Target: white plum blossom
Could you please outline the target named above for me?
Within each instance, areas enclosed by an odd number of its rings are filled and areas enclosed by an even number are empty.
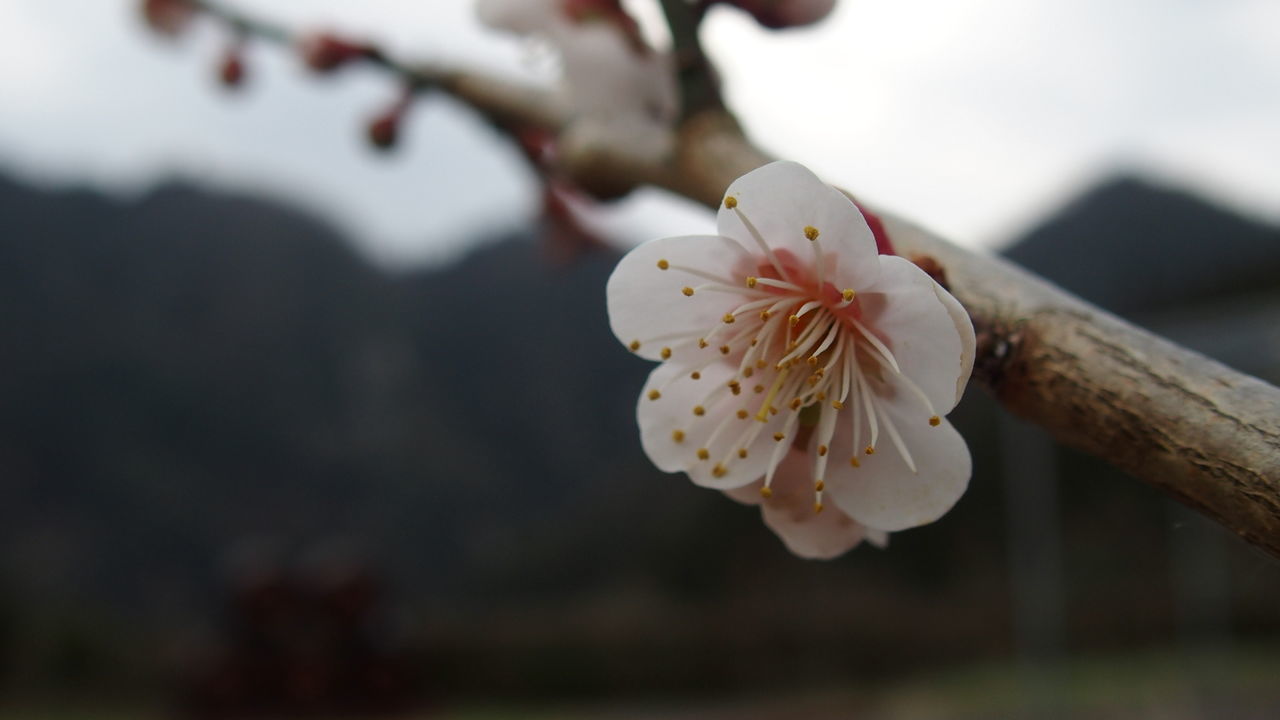
[[[601,145],[646,160],[660,158],[670,150],[673,142],[672,127],[679,107],[673,62],[670,57],[646,46],[635,23],[614,0],[477,0],[477,11],[482,22],[493,28],[544,41],[556,52],[560,61],[565,97],[574,117],[561,140],[566,153]]]
[[[961,305],[923,270],[897,255],[880,255],[865,218],[848,198],[796,163],[776,162],[746,174],[729,186],[718,214],[718,235],[657,239],[638,246],[622,259],[607,283],[608,310],[613,333],[639,356],[661,362],[646,381],[637,409],[643,447],[655,465],[666,472],[685,472],[698,485],[725,491],[737,500],[760,503],[766,524],[798,555],[823,559],[839,555],[865,539],[883,546],[888,533],[932,522],[950,509],[966,489],[972,468],[967,445],[944,417],[959,401],[972,369],[975,342],[972,324]]]

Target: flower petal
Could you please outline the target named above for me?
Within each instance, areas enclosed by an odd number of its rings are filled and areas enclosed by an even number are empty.
[[[763,482],[757,482],[743,488],[725,491],[731,498],[747,504],[760,504],[765,524],[780,537],[792,554],[809,559],[832,559],[850,550],[863,540],[866,529],[836,507],[827,507],[820,513],[814,509],[815,496],[811,480],[810,458],[807,454],[792,450],[779,466],[771,487],[772,491],[770,498],[764,500],[759,493]]]
[[[827,474],[827,492],[836,505],[862,524],[885,531],[896,531],[929,523],[937,519],[951,508],[967,488],[972,468],[969,451],[963,439],[945,418],[936,428],[913,413],[904,414],[899,406],[889,405],[885,408],[895,424],[916,465],[917,472],[913,472],[890,443],[884,443],[874,455],[866,455],[852,445],[852,434],[847,422],[837,428],[831,451],[834,456]],[[860,467],[852,467],[847,460],[852,457],[859,457]]]
[[[949,291],[935,283],[934,289],[937,296],[946,308],[955,325],[961,341],[961,368],[960,375],[956,382],[955,403],[959,402],[963,394],[973,369],[976,350],[976,338],[973,323],[967,311]]]
[[[747,256],[738,244],[727,238],[716,236],[685,236],[653,240],[639,245],[622,258],[608,280],[606,294],[611,328],[620,341],[629,346],[638,342],[635,352],[642,357],[653,360],[663,359],[662,348],[681,344],[680,335],[693,340],[714,328],[724,314],[744,302],[744,297],[735,293],[706,291],[686,295],[684,289],[707,285],[713,281],[688,270],[699,271],[735,287],[742,284],[730,276],[730,268],[745,261]],[[659,269],[664,261],[670,269]]]
[[[972,338],[972,325],[963,336],[959,320],[938,293],[944,291],[920,268],[899,256],[881,256],[881,280],[872,292],[860,296],[864,321],[888,346],[903,374],[918,386],[932,404],[934,413],[945,416],[957,403],[973,361],[972,344],[967,345],[962,337]],[[913,399],[922,417],[927,419],[930,414]],[[890,373],[889,382],[894,383]]]
[[[812,265],[815,255],[813,242],[805,236],[806,226],[818,230],[818,240],[824,254],[824,278],[838,290],[849,288],[859,292],[875,284],[879,276],[875,239],[863,216],[846,196],[823,182],[804,166],[791,162],[773,162],[734,180],[726,192],[726,198],[734,198],[735,207],[729,208],[722,204],[718,212],[717,223],[719,233],[737,240],[754,253],[761,253],[752,227],[773,251],[785,250],[798,261]]]
[[[696,485],[718,489],[738,488],[764,476],[776,442],[772,434],[780,429],[784,415],[771,416],[764,424],[756,420],[749,404],[756,395],[735,395],[727,389],[727,382],[735,376],[736,366],[720,361],[699,370],[700,379],[693,380],[690,366],[668,361],[652,372],[638,403],[637,414],[643,448],[656,466],[667,472],[685,471]],[[738,410],[747,410],[747,418],[739,418]],[[649,393],[658,390],[658,397],[651,400]],[[702,407],[702,414],[695,414],[694,407]],[[747,433],[754,433],[754,438],[743,438]],[[747,450],[745,459],[738,451]]]

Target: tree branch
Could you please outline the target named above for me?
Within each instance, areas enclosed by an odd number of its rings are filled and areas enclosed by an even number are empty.
[[[1167,342],[1073,296],[999,258],[964,250],[890,213],[880,213],[890,236],[902,255],[929,254],[944,267],[953,292],[969,311],[980,338],[974,376],[1009,410],[1048,429],[1057,440],[1100,457],[1207,514],[1248,541],[1280,558],[1280,389]],[[689,115],[680,126],[674,154],[654,163],[605,149],[566,157],[563,171],[590,190],[593,182],[648,183],[717,208],[730,181],[772,159],[746,139],[736,121],[721,108]],[[398,63],[378,53],[376,61],[406,79],[450,93],[501,127],[561,128],[568,119],[547,94],[463,71]],[[250,21],[205,0],[197,4],[257,36],[291,43],[288,33]]]

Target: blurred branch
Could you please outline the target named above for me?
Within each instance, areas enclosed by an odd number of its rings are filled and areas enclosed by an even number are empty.
[[[701,45],[698,33],[706,9],[704,5],[691,3],[686,0],[661,0],[661,4],[672,38],[680,96],[682,116],[686,118],[708,110],[723,110],[724,106],[721,98],[715,73]]]
[[[1100,310],[1001,259],[964,250],[892,214],[880,215],[901,254],[930,256],[942,265],[954,294],[967,308],[980,337],[974,376],[1011,411],[1048,429],[1057,440],[1098,456],[1205,513],[1250,542],[1280,558],[1280,389],[1172,344]],[[723,108],[689,112],[678,130],[676,148],[669,157],[654,162],[602,148],[563,159],[562,172],[589,190],[596,184],[648,183],[717,208],[730,181],[773,159],[747,140],[736,121]],[[537,127],[555,131],[565,124],[568,118],[548,94],[463,70],[403,64],[376,52],[369,59],[419,87],[433,87],[454,96],[503,128]],[[205,0],[196,4],[257,37],[292,44],[292,34],[247,18]],[[663,2],[668,9],[685,3]]]

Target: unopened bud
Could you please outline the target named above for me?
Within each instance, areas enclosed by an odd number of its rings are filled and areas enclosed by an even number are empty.
[[[245,65],[240,48],[237,46],[227,51],[222,60],[219,69],[219,80],[222,86],[228,89],[238,89],[243,85],[245,78]]]
[[[186,0],[143,0],[141,4],[141,10],[144,20],[152,30],[164,36],[173,37],[180,35],[187,27],[196,13],[196,7]]]
[[[308,68],[319,73],[331,72],[353,60],[372,55],[373,51],[369,46],[352,43],[327,33],[319,33],[304,37],[298,44],[298,50]]]

